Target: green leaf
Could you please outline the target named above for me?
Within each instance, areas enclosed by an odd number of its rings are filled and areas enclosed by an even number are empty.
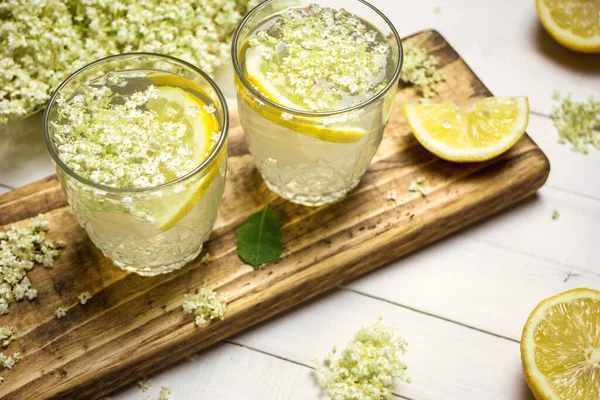
[[[254,214],[250,215],[238,232],[237,241],[237,251],[240,258],[256,270],[263,264],[277,260],[280,256],[282,252],[282,242],[283,236],[274,212],[267,203],[264,209]]]

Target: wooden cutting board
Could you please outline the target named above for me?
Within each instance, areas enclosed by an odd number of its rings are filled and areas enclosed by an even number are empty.
[[[70,243],[52,268],[36,267],[29,275],[40,295],[34,302],[12,303],[9,315],[0,317],[0,326],[13,326],[19,338],[7,350],[21,352],[24,358],[14,369],[0,372],[6,381],[0,386],[2,399],[94,399],[243,330],[310,298],[370,271],[500,210],[535,192],[546,181],[550,162],[527,135],[503,156],[485,163],[457,164],[446,162],[432,155],[415,140],[401,113],[400,104],[418,99],[415,88],[401,87],[396,97],[396,106],[380,148],[360,185],[341,202],[318,208],[307,208],[283,201],[266,188],[249,155],[237,114],[231,119],[227,186],[212,237],[204,247],[215,259],[204,266],[197,260],[181,270],[162,276],[147,278],[123,272],[102,256],[79,226],[64,197],[56,177],[52,176],[0,196],[0,225],[25,224],[27,218],[45,212],[51,227],[50,238],[64,238]],[[248,215],[261,209],[267,200],[271,202],[283,229],[284,252],[280,260],[256,271],[241,262],[236,253],[236,232]],[[433,31],[416,34],[408,41],[419,41],[426,35],[431,35],[425,47],[440,58],[441,71],[447,81],[439,85],[439,94],[433,101],[453,101],[463,106],[491,93],[439,33]],[[182,312],[183,295],[204,286],[228,292],[230,297],[226,318],[202,328],[195,327],[193,317]],[[427,197],[406,190],[411,182],[419,176],[426,177]],[[85,306],[77,305],[77,294],[89,290],[94,298]],[[52,312],[62,304],[70,309],[66,317],[58,321]],[[393,188],[399,193],[397,202],[386,200],[385,193]]]

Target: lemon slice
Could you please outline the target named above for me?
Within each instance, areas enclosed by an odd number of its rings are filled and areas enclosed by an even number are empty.
[[[216,117],[205,109],[206,104],[202,100],[180,88],[166,86],[157,88],[159,98],[148,100],[147,108],[156,112],[160,118],[170,119],[168,112],[169,108],[174,108],[183,113],[183,119],[187,122],[189,135],[184,139],[190,142],[193,149],[192,163],[196,166],[201,164],[210,154],[216,144],[211,138],[212,134],[220,129]],[[163,198],[157,208],[157,225],[160,230],[167,230],[171,228],[186,215],[197,203],[202,197],[212,182],[219,170],[224,156],[221,154],[208,166],[208,170],[202,179],[186,188],[176,195],[168,195]]]
[[[297,132],[303,134],[325,141],[335,143],[355,143],[362,139],[366,132],[364,129],[358,127],[346,126],[339,127],[335,126],[325,126],[320,124],[314,119],[290,114],[286,115],[287,119],[278,111],[267,105],[259,105],[252,101],[246,101],[248,105],[265,118],[276,124]],[[261,55],[261,45],[255,51],[247,52],[248,46],[246,43],[242,49],[242,54],[247,54],[245,62],[246,78],[250,84],[263,95],[272,101],[287,108],[304,111],[307,111],[306,107],[302,104],[293,101],[287,96],[274,84],[266,77],[265,68],[266,64]]]
[[[529,116],[529,106],[527,97],[489,97],[480,100],[467,110],[461,110],[454,103],[436,104],[419,104],[415,103],[403,105],[403,111],[408,124],[418,141],[431,152],[444,159],[457,162],[468,162],[488,160],[510,149],[523,135],[528,124]]]
[[[528,384],[537,400],[593,400],[600,399],[600,291],[580,288],[568,291],[542,301],[530,315],[524,328],[521,343],[522,366]]]
[[[544,27],[553,38],[562,45],[572,50],[587,53],[600,53],[600,2],[597,0],[536,0],[537,11],[540,19]]]

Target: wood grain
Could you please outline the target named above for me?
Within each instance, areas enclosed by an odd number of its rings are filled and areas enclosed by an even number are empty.
[[[2,372],[6,382],[0,386],[0,394],[6,399],[89,399],[97,398],[141,376],[162,368],[182,358],[336,286],[376,268],[502,209],[535,192],[547,180],[549,161],[529,137],[524,137],[509,153],[485,163],[456,165],[436,158],[419,145],[410,132],[397,105],[379,150],[359,187],[336,205],[317,208],[306,208],[283,201],[265,187],[249,156],[237,116],[232,117],[230,133],[230,152],[228,180],[218,220],[206,249],[215,260],[203,266],[197,260],[183,269],[164,276],[145,278],[119,270],[100,254],[78,225],[54,177],[50,177],[4,195],[0,196],[0,224],[18,223],[41,212],[46,213],[52,227],[51,236],[68,240],[70,244],[52,269],[36,268],[29,274],[40,295],[36,301],[13,304],[2,324],[14,327],[20,337],[9,350],[22,352],[23,360],[15,369]],[[284,231],[284,253],[281,259],[256,271],[240,262],[235,250],[235,233],[247,216],[261,207],[270,200]],[[418,41],[426,34],[432,35],[426,46],[440,58],[441,70],[447,81],[440,85],[439,101],[454,101],[463,106],[491,94],[438,32],[425,32],[410,38]],[[228,292],[230,299],[226,319],[199,329],[181,309],[184,294],[204,286]],[[417,176],[426,176],[429,195],[425,198],[405,190]],[[416,89],[402,87],[396,98],[396,105],[417,99]],[[76,295],[87,290],[95,297],[84,307],[77,305]],[[71,309],[65,318],[57,320],[52,313],[61,304]],[[395,188],[400,195],[397,203],[385,200],[385,191]]]

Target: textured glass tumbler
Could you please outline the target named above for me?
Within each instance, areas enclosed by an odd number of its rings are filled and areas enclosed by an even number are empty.
[[[235,32],[232,45],[232,55],[235,74],[235,84],[241,122],[250,151],[266,185],[280,196],[293,202],[309,206],[316,206],[335,201],[343,197],[358,184],[380,144],[385,127],[391,114],[402,64],[402,51],[400,38],[390,21],[377,9],[362,0],[266,0],[247,15]],[[244,53],[248,39],[259,29],[263,29],[275,15],[290,8],[306,9],[310,4],[317,4],[323,7],[343,8],[379,30],[389,42],[391,51],[389,80],[385,88],[361,104],[337,111],[327,112],[311,112],[288,108],[272,101],[251,84],[245,75]],[[358,141],[348,142],[327,134],[334,131],[366,132]]]
[[[50,100],[44,116],[44,134],[47,147],[57,167],[57,175],[68,200],[81,225],[98,248],[120,268],[146,276],[151,276],[172,271],[179,268],[199,255],[217,217],[217,213],[224,189],[226,175],[228,112],[225,100],[218,87],[205,73],[188,63],[172,57],[145,53],[132,53],[110,57],[94,62],[71,75],[56,91]],[[138,85],[128,84],[123,87],[123,93],[128,94],[145,89],[152,84],[160,86],[157,80],[170,87],[178,87],[193,96],[202,97],[215,106],[214,114],[221,130],[220,138],[207,158],[187,174],[169,182],[154,187],[134,188],[121,188],[103,185],[87,180],[68,167],[59,157],[57,144],[53,132],[57,115],[57,100],[59,96],[68,99],[85,83],[101,81],[111,74],[121,74],[134,77]]]

